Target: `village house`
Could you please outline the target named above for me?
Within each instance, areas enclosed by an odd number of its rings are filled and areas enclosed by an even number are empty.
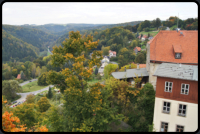
[[[198,128],[198,66],[194,65],[188,65],[172,63],[163,63],[158,66],[158,67],[153,76],[157,76],[156,91],[154,110],[154,115],[153,122],[155,130],[155,131],[160,132],[193,132],[197,130]]]
[[[141,39],[141,41],[144,41],[149,38],[147,37],[149,36],[143,35]]]
[[[116,57],[116,51],[113,51],[109,50],[109,57],[111,58],[112,57]]]
[[[135,55],[136,54],[141,51],[141,48],[139,47],[135,47],[133,50],[135,51]]]
[[[142,79],[138,86],[138,87],[142,87],[147,81],[148,83],[148,79],[149,75],[145,67],[143,65],[143,68],[140,68],[139,64],[137,64],[137,69],[129,69],[125,68],[125,71],[121,72],[112,72],[111,75],[116,79],[117,79],[121,80],[126,79],[126,81],[133,85],[135,83],[133,78],[136,78],[138,75],[138,78],[141,78],[142,76]]]
[[[161,63],[178,63],[190,65],[198,65],[198,31],[192,30],[189,31],[185,30],[175,31],[171,31],[161,30],[152,40],[148,41],[146,46],[147,50],[146,64],[146,68],[148,72],[149,76],[149,83],[153,84],[155,91],[156,89],[156,85],[157,77],[153,75]]]

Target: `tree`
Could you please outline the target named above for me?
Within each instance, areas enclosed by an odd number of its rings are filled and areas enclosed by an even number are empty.
[[[20,86],[19,85],[18,81],[14,80],[4,80],[2,83],[2,95],[5,95],[8,100],[14,100],[17,96],[16,92],[17,93],[18,92],[22,92],[22,87]]]
[[[103,55],[109,55],[109,53],[110,47],[102,47]]]
[[[104,67],[104,76],[106,80],[109,76],[109,74],[110,76],[112,72],[116,71],[117,67],[118,68],[120,67],[116,64],[108,64],[108,65]]]
[[[98,67],[96,67],[95,70],[94,74],[95,73],[96,76],[98,73]]]
[[[51,99],[53,96],[53,94],[51,90],[51,87],[49,85],[49,90],[47,94],[47,98]]]
[[[47,67],[46,66],[42,66],[42,68],[40,74],[45,73],[43,72],[47,72]]]
[[[34,107],[35,107],[34,104],[35,103],[28,103],[30,104],[26,103],[22,103],[13,110],[13,114],[19,118],[22,124],[26,124],[26,127],[29,128],[32,126],[34,126],[34,123],[37,123],[37,120],[36,111]]]
[[[1,110],[3,111],[2,118],[2,129],[6,132],[23,132],[27,131],[27,127],[25,127],[26,125],[25,123],[24,125],[20,123],[20,119],[16,116],[13,116],[13,114],[11,111],[10,113],[7,111],[4,112],[4,109]],[[48,128],[47,130],[46,126],[34,126],[35,128],[35,132],[48,132]],[[7,103],[7,101],[3,101],[3,96],[2,99],[2,104],[5,103]],[[33,132],[33,130],[29,129],[28,132]]]
[[[135,63],[145,64],[146,60],[145,62],[145,57],[143,53],[139,52],[141,53],[138,53],[135,59]]]
[[[36,64],[33,63],[31,67],[31,73],[33,78],[35,78],[36,68]]]
[[[51,127],[49,129],[50,132],[63,132],[63,115],[60,115],[59,112],[59,108],[54,106],[54,104],[49,110],[47,114],[49,118],[48,119],[49,123],[50,121]]]
[[[158,29],[158,28],[161,24],[161,20],[158,18],[156,18],[155,23],[156,28]]]
[[[37,66],[35,75],[36,77],[40,76],[41,72],[40,66]]]
[[[46,97],[42,97],[37,103],[39,107],[39,111],[42,112],[44,112],[48,110],[49,108],[50,106],[51,108],[51,104],[50,104],[48,99]]]
[[[33,94],[29,94],[28,96],[27,94],[26,101],[28,103],[34,103],[35,97]]]
[[[38,82],[37,82],[39,86],[44,86],[48,85],[46,81],[47,73],[47,72],[43,73],[38,77]]]
[[[130,124],[136,133],[137,132],[148,132],[149,128],[150,125],[151,127],[153,120],[154,108],[155,96],[155,92],[153,87],[152,84],[148,83],[146,83],[142,89],[141,89],[139,94],[138,95],[134,97],[130,96],[131,100],[130,100],[134,107],[132,110],[132,112],[128,114],[129,119],[128,124]]]
[[[89,65],[86,69],[83,65],[84,60],[85,62],[85,58],[82,52],[84,51],[86,52],[98,46],[98,41],[94,42],[92,36],[88,35],[87,37],[85,36],[81,37],[80,32],[69,32],[69,39],[65,39],[65,40],[62,44],[63,47],[54,47],[52,58],[52,64],[58,66],[62,65],[68,61],[71,61],[73,66],[72,67],[63,69],[61,72],[55,73],[54,71],[54,75],[57,76],[59,75],[58,79],[64,79],[64,81],[61,80],[59,83],[65,85],[64,98],[65,102],[64,103],[64,120],[63,124],[65,128],[65,131],[77,131],[81,132],[88,131],[103,131],[109,128],[107,124],[112,122],[117,121],[122,118],[122,115],[118,115],[115,109],[109,108],[109,102],[106,98],[111,94],[108,91],[104,90],[104,85],[97,83],[93,85],[88,85],[87,82],[92,74],[93,66],[97,65],[98,68],[100,65],[100,61],[102,58],[102,52],[94,50],[93,53],[92,58],[88,61]],[[53,72],[51,70],[49,73],[48,81],[52,82],[55,81],[55,78],[51,77]]]

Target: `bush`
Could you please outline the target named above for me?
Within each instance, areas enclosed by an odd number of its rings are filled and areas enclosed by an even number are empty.
[[[98,80],[102,80],[100,79],[102,78],[100,74],[98,73],[96,77]]]
[[[22,83],[23,82],[22,78],[20,81],[19,79],[19,83]]]
[[[47,98],[51,99],[53,96],[53,94],[51,90],[51,87],[49,87],[49,90],[47,94]]]

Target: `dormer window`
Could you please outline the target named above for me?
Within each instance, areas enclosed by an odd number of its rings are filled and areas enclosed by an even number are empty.
[[[182,54],[182,50],[181,45],[173,45],[174,55],[175,53],[175,59],[181,59]]]
[[[177,59],[181,59],[181,53],[175,53],[175,58]]]

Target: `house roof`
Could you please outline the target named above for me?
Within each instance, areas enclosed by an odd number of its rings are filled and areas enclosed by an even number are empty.
[[[180,64],[170,63],[164,63],[160,64],[156,71],[155,70],[154,76],[166,77],[171,78],[181,79],[188,80],[198,81],[198,66],[196,65],[187,65],[181,64],[181,66],[180,68]]]
[[[146,64],[139,64],[139,67],[142,68],[146,68]]]
[[[18,74],[17,77],[17,79],[21,79],[21,74]]]
[[[139,47],[135,47],[134,50],[137,49],[139,51],[141,51],[141,48]]]
[[[113,72],[111,73],[114,78],[116,79],[131,78],[136,77],[135,73],[136,75],[137,73],[138,77],[145,76],[149,76],[148,72],[147,72],[146,68],[141,68],[139,69],[126,69],[126,73],[125,71],[123,72]]]
[[[182,53],[181,45],[173,45],[174,52],[177,53]]]
[[[142,38],[147,38],[149,37],[145,35],[144,34]]]
[[[148,42],[150,45],[150,60],[157,61],[169,62],[176,63],[189,63],[198,64],[198,31],[194,30],[186,31],[188,30],[182,30],[178,31],[178,32],[174,30],[172,31],[161,30],[155,37]],[[177,45],[177,51],[181,51],[180,50],[178,46],[181,46],[182,52],[181,59],[175,59],[173,44],[175,47],[175,51]],[[181,31],[183,34],[182,36],[180,33]]]
[[[116,55],[116,51],[113,51],[109,50],[109,53],[111,53],[111,52]]]

